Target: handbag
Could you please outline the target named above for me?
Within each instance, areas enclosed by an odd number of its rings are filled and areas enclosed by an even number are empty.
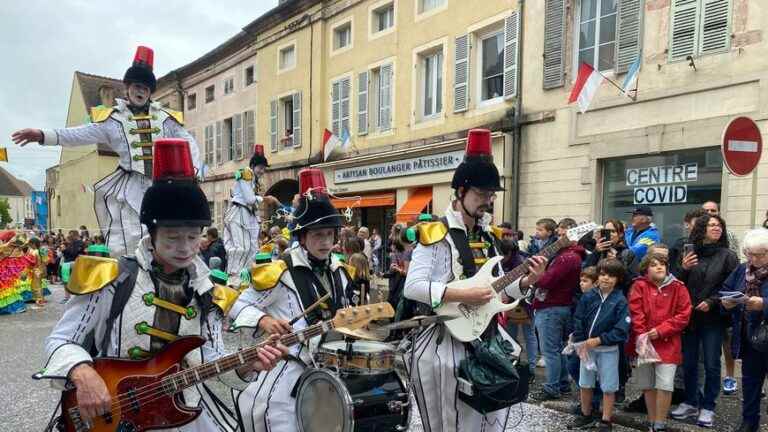
[[[752,334],[749,339],[751,347],[756,351],[763,353],[768,353],[768,323],[762,322]]]
[[[526,363],[516,361],[514,355],[514,346],[498,332],[494,336],[484,340],[477,340],[465,345],[467,349],[467,357],[460,362],[459,369],[459,378],[471,384],[471,394],[459,390],[459,398],[465,403],[480,413],[485,414],[512,406],[527,399],[529,388],[530,369]]]

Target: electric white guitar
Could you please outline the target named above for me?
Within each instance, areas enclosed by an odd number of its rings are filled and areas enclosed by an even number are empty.
[[[438,315],[446,315],[458,318],[449,320],[444,323],[454,338],[462,342],[469,342],[480,337],[496,314],[515,308],[524,298],[522,297],[511,303],[506,304],[502,302],[502,291],[513,282],[527,274],[528,270],[527,261],[502,276],[493,276],[492,271],[502,260],[504,256],[496,256],[489,259],[478,271],[473,277],[454,281],[447,284],[447,288],[456,289],[466,289],[478,287],[489,287],[495,291],[495,295],[487,304],[480,306],[476,306],[460,303],[445,303],[435,310]],[[566,235],[542,250],[537,255],[550,259],[561,249],[572,244],[599,227],[594,223],[586,223],[568,230]]]

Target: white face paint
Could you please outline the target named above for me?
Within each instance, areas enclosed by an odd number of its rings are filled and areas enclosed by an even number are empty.
[[[197,227],[158,227],[156,231],[154,244],[155,248],[154,253],[155,257],[158,262],[166,267],[166,271],[170,270],[173,271],[190,266],[199,251],[199,245],[201,228]]]
[[[127,90],[128,98],[130,104],[137,107],[141,107],[145,105],[148,101],[151,93],[149,88],[145,85],[138,83],[130,83]]]

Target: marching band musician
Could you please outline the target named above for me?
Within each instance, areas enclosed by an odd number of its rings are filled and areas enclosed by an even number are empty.
[[[336,310],[351,305],[350,278],[345,266],[330,253],[342,223],[342,217],[331,203],[325,191],[325,181],[320,169],[304,169],[299,174],[301,200],[294,212],[296,226],[293,232],[298,239],[299,246],[292,248],[279,261],[255,266],[252,275],[252,288],[243,292],[230,313],[237,328],[246,327],[258,328],[269,334],[282,334],[305,328],[320,321],[332,318]],[[304,369],[304,364],[310,364],[312,354],[307,346],[299,345],[291,349],[289,357],[268,373],[263,373],[238,396],[236,402],[246,431],[298,432],[294,398],[291,393]],[[289,321],[298,316],[327,293],[331,293],[329,302],[305,315],[291,326]]]
[[[477,270],[477,263],[499,254],[496,245],[497,239],[490,226],[490,211],[497,191],[503,190],[498,172],[491,158],[490,130],[469,130],[465,158],[454,173],[452,181],[455,197],[440,221],[418,224],[418,244],[413,253],[404,288],[405,297],[435,308],[448,301],[476,305],[486,304],[495,294],[491,287],[482,286],[466,289],[446,288],[448,282],[473,276]],[[414,391],[426,432],[504,432],[510,408],[494,411],[484,415],[464,403],[459,397],[458,367],[467,354],[464,344],[453,338],[441,324],[430,326],[420,334],[410,353],[413,363],[411,374]],[[520,298],[535,282],[546,266],[546,260],[540,256],[529,260],[530,273],[503,290],[510,299]],[[494,319],[485,333],[498,331]]]
[[[142,239],[135,251],[135,257],[124,257],[119,260],[95,256],[81,256],[76,260],[71,280],[67,288],[73,295],[62,317],[46,340],[45,345],[48,358],[45,367],[35,378],[51,378],[53,386],[61,388],[66,384],[74,384],[80,410],[85,421],[110,412],[110,395],[103,379],[92,366],[92,351],[102,357],[144,359],[164,349],[167,343],[185,335],[200,335],[207,341],[184,358],[186,364],[194,365],[213,360],[223,356],[222,322],[224,313],[229,306],[220,300],[234,297],[219,295],[209,277],[209,269],[197,255],[201,229],[211,223],[210,210],[205,196],[195,180],[188,143],[179,139],[162,139],[155,142],[154,180],[144,196],[141,205],[140,221],[148,227],[150,233]],[[180,427],[166,430],[190,432],[219,431],[233,431],[237,429],[237,421],[226,414],[204,383],[184,390],[184,404],[202,407],[202,414],[193,421]],[[219,380],[228,386],[242,389],[253,371],[270,369],[282,354],[278,348],[267,346],[260,351],[259,360],[219,376]]]
[[[259,241],[260,225],[259,206],[264,201],[280,205],[279,201],[271,196],[259,196],[259,178],[264,175],[265,171],[269,166],[264,154],[264,146],[258,143],[254,147],[254,153],[250,160],[247,168],[237,170],[235,174],[235,184],[231,192],[231,204],[225,215],[223,240],[227,254],[227,271],[229,275],[228,285],[235,287],[240,285],[240,271],[248,267],[254,257],[259,250]]]
[[[156,79],[153,72],[153,50],[147,47],[138,46],[132,66],[127,69],[123,81],[126,87],[127,100],[117,98],[115,107],[95,107],[91,109],[91,123],[76,127],[50,130],[22,129],[12,134],[13,141],[23,146],[30,142],[38,142],[42,145],[57,145],[68,147],[101,143],[106,144],[119,155],[118,169],[94,185],[94,208],[101,232],[105,237],[106,243],[115,257],[132,253],[147,231],[139,221],[139,212],[144,194],[151,184],[154,140],[171,137],[182,138],[190,143],[193,165],[199,170],[199,149],[194,139],[183,127],[183,114],[162,107],[160,103],[151,101],[151,95],[156,89]]]

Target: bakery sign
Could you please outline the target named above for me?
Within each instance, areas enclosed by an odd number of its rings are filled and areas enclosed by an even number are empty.
[[[688,163],[687,164],[634,168],[626,169],[626,185],[633,187],[633,201],[634,205],[669,204],[687,203],[687,183],[696,181],[698,177],[698,163]]]
[[[413,158],[397,160],[380,163],[340,169],[334,170],[335,183],[338,184],[405,176],[451,170],[456,169],[463,159],[464,155],[464,150],[430,155]]]

